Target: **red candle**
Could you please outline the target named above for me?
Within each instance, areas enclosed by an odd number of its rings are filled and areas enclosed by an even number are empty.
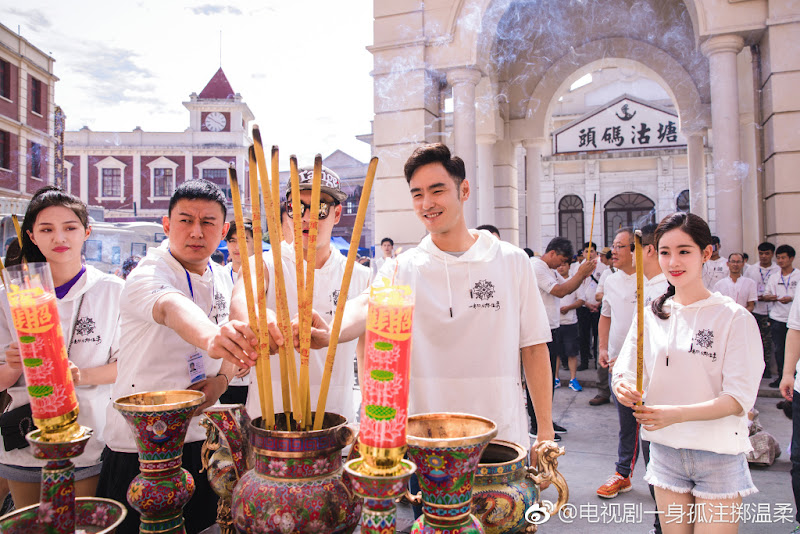
[[[73,383],[57,307],[56,297],[52,291],[52,280],[47,264],[30,264],[23,267],[9,269],[7,279],[7,294],[14,325],[17,332],[21,357],[35,425],[42,431],[42,439],[50,441],[64,441],[80,431],[77,424],[78,402]]]
[[[368,448],[385,449],[405,448],[409,393],[409,371],[413,308],[413,294],[408,286],[389,286],[384,288],[373,288],[370,296],[368,313],[359,441]]]

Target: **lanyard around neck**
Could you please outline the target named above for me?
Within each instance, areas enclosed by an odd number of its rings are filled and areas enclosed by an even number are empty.
[[[210,260],[207,265],[209,270],[211,273],[211,296],[210,300],[211,304],[211,307],[207,315],[210,318],[214,308],[215,300],[215,284],[213,271]],[[193,286],[190,275],[189,271],[181,264],[186,276],[187,282],[189,289],[191,298],[194,303],[197,304],[194,297]],[[169,250],[170,255],[177,260]]]

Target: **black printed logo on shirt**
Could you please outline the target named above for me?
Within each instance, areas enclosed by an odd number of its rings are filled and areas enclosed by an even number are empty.
[[[219,310],[223,310],[227,308],[227,302],[223,294],[219,293],[220,292],[215,292],[214,298],[215,300],[215,307]]]
[[[338,289],[333,291],[331,295],[331,299],[333,306],[334,307],[338,306],[338,303],[340,292]]]
[[[712,348],[714,341],[714,335],[712,330],[706,329],[702,329],[697,332],[693,338],[692,343],[688,352],[694,354],[705,356],[711,359],[712,362],[716,362],[717,358],[716,352],[708,349]]]
[[[93,319],[89,317],[82,317],[77,320],[74,331],[75,335],[81,336],[85,336],[90,335],[96,330],[96,325]]]
[[[475,299],[482,300],[482,301],[491,299],[495,295],[495,290],[494,286],[491,281],[485,280],[480,280],[475,284],[473,288],[470,292],[471,298]]]

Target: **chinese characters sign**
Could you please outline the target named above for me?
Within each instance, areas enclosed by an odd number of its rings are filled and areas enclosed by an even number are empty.
[[[601,109],[584,116],[554,132],[554,154],[561,153],[677,147],[686,146],[686,138],[679,132],[677,115],[665,109],[641,102],[626,95],[616,99]]]

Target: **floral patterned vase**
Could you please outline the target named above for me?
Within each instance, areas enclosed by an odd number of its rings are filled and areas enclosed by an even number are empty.
[[[364,458],[357,458],[349,461],[343,466],[353,486],[355,493],[364,499],[361,517],[361,534],[396,534],[397,513],[395,500],[405,493],[409,479],[416,471],[416,466],[410,461],[401,459],[397,475],[374,475],[364,474]]]
[[[342,449],[354,441],[354,435],[345,418],[337,414],[325,413],[322,430],[289,432],[263,429],[259,418],[248,425],[249,438],[255,458],[255,468],[244,475],[235,488],[232,500],[232,511],[236,530],[250,534],[287,533],[319,534],[352,532],[359,522],[361,511],[361,499],[354,494],[343,478]],[[285,426],[285,414],[276,414],[277,427]]]
[[[423,515],[414,522],[411,534],[484,534],[483,529],[478,519],[471,512],[473,479],[483,451],[487,445],[497,434],[496,424],[487,419],[469,414],[440,413],[409,416],[408,421],[408,456],[417,466],[417,472],[422,493],[421,499],[417,498],[422,505]]]
[[[138,451],[141,471],[128,487],[127,498],[132,507],[141,514],[140,533],[157,533],[162,534],[185,533],[182,509],[194,493],[195,483],[190,473],[182,468],[182,451],[187,430],[196,409],[205,399],[205,395],[199,391],[183,390],[139,393],[117,399],[113,405],[123,416],[133,431]]]
[[[113,500],[94,497],[77,497],[75,501],[74,529],[70,533],[83,532],[95,534],[109,534],[115,532],[116,527],[124,520],[127,514],[127,509],[120,503]],[[58,532],[52,525],[41,521],[41,509],[44,504],[40,503],[16,510],[0,518],[0,531],[4,534],[54,534]],[[55,511],[51,509],[45,513],[55,516]]]

